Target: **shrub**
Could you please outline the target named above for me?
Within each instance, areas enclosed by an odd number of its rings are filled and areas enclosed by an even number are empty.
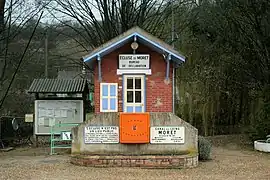
[[[199,160],[210,160],[211,158],[211,154],[212,146],[211,142],[204,137],[202,136],[198,136],[198,142],[199,156]]]
[[[251,126],[248,133],[250,138],[252,141],[259,140],[263,140],[270,132],[270,86],[265,88],[264,88],[258,97],[260,97],[259,100],[260,101],[259,105],[259,109],[255,115],[255,117],[251,124]]]
[[[252,141],[259,140],[263,140],[270,132],[270,103],[265,103],[261,109],[256,115],[256,119],[255,120],[251,125],[250,129],[249,130],[249,136]]]

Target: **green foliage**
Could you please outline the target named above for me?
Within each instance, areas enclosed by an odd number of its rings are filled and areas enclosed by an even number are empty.
[[[258,96],[257,94],[270,84],[270,60],[269,56],[270,48],[270,34],[266,31],[270,29],[269,21],[270,17],[270,1],[266,0],[255,1],[239,0],[222,0],[218,1],[200,1],[198,5],[193,7],[186,15],[183,19],[189,19],[188,24],[183,32],[181,27],[176,27],[176,33],[180,35],[181,43],[177,42],[178,47],[189,58],[177,72],[180,101],[177,111],[182,118],[196,126],[201,134],[208,135],[240,133],[250,125],[252,127],[248,132],[251,136],[264,138],[268,131],[269,124],[268,111],[266,106],[270,99],[267,100],[266,96]],[[182,16],[174,19],[181,26]]]
[[[212,145],[211,142],[204,137],[202,136],[198,136],[198,142],[199,156],[199,160],[210,160],[211,158]]]
[[[266,87],[262,93],[263,103],[255,117],[255,119],[251,126],[249,133],[250,138],[252,141],[257,140],[262,140],[269,135],[270,131],[270,88],[268,87]]]
[[[56,24],[46,25],[40,25],[35,36],[28,53],[12,88],[4,110],[20,114],[31,110],[31,108],[25,109],[13,105],[16,99],[14,93],[23,98],[21,106],[25,107],[27,96],[18,95],[17,91],[28,89],[33,79],[44,77],[45,62],[44,57],[44,43],[45,31],[48,35],[48,54],[49,77],[54,79],[57,75],[57,69],[68,69],[77,65],[81,67],[80,57],[86,55],[91,49],[100,45],[136,25],[167,42],[172,44],[172,22],[174,22],[174,47],[186,56],[187,60],[176,72],[179,99],[175,110],[179,116],[196,127],[204,135],[230,134],[239,132],[247,126],[252,127],[247,131],[252,139],[265,139],[266,135],[270,133],[270,109],[269,105],[270,99],[267,95],[270,91],[264,88],[270,85],[270,22],[270,0],[249,1],[245,0],[193,1],[194,0],[176,1],[172,4],[167,1],[160,2],[155,0],[131,1],[127,0],[117,1],[105,1],[93,0],[97,5],[97,9],[93,9],[91,3],[86,0],[68,0],[64,1],[56,0],[57,7],[47,6],[48,10],[60,21]],[[6,88],[17,64],[22,50],[30,36],[35,18],[21,18],[30,21],[24,25],[17,25],[11,22],[11,37],[18,33],[17,37],[11,38],[9,43],[8,58],[4,79],[0,83],[0,95]],[[66,14],[71,21],[62,21],[62,14]],[[94,11],[99,10],[101,18],[96,18]],[[17,13],[24,17],[28,17],[27,12]],[[262,91],[264,95],[257,95]],[[54,14],[55,10],[59,12]]]
[[[270,124],[269,120],[260,119],[260,117],[256,122],[256,124],[252,125],[251,126],[248,133],[249,133],[249,136],[252,141],[258,140],[262,140],[265,139],[266,135],[269,134],[270,130]],[[263,116],[265,116],[265,112],[261,112],[263,113]],[[263,109],[262,111],[264,111]]]

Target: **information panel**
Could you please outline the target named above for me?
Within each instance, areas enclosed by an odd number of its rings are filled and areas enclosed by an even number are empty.
[[[151,127],[150,132],[150,143],[155,144],[155,143],[164,144],[183,144],[185,139],[185,128],[180,126],[157,126],[155,127]]]
[[[122,54],[124,55],[119,55],[119,69],[149,69],[149,61],[150,57],[149,55],[141,54]]]
[[[89,144],[104,143],[119,143],[119,130],[118,126],[87,126],[89,127],[85,127],[84,134],[84,140],[85,144]]]
[[[73,124],[82,123],[84,119],[84,115],[83,100],[35,100],[35,111],[34,116],[35,130],[35,134],[38,135],[50,135],[51,133],[51,127],[55,126],[55,124],[60,124],[64,123]],[[70,131],[73,126],[64,126],[60,129],[63,131]],[[60,131],[55,134],[60,135]]]

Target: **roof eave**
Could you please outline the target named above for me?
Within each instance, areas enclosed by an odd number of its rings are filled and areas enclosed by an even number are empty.
[[[134,36],[137,36],[145,41],[146,41],[157,48],[164,51],[169,54],[176,58],[176,61],[183,62],[185,62],[185,56],[179,54],[175,49],[169,50],[169,48],[163,47],[156,42],[155,43],[155,39],[153,40],[151,40],[152,36],[146,32],[142,30],[137,27],[136,27],[132,29],[123,34],[118,36],[110,41],[109,41],[107,45],[105,43],[104,47],[101,46],[88,55],[83,57],[84,62],[86,62],[90,61],[104,53],[108,52],[109,50],[122,43],[126,41]],[[166,45],[166,46],[170,46],[164,42],[162,43]],[[150,38],[145,37],[145,36],[149,36]]]

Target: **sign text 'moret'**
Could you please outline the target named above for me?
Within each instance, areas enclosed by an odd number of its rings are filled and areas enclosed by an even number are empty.
[[[180,126],[164,126],[158,127],[158,126],[156,127],[151,127],[150,134],[150,143],[169,144],[180,144],[185,142],[185,128]]]

